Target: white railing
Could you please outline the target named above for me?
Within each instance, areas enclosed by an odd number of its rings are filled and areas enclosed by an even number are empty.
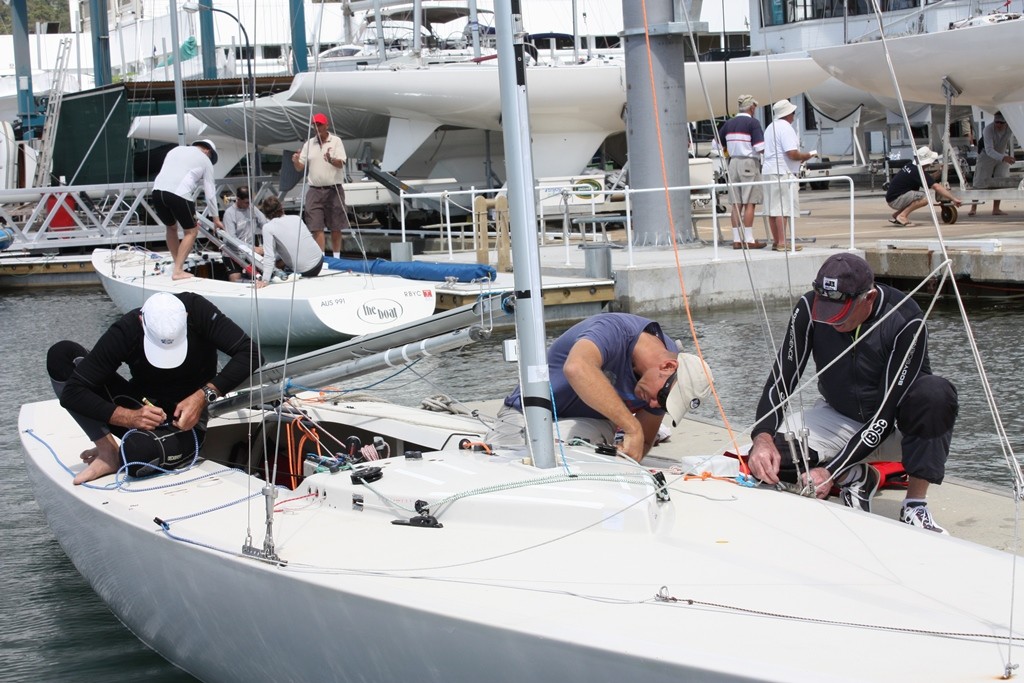
[[[153,184],[147,182],[110,185],[80,185],[0,190],[0,222],[13,233],[14,239],[8,251],[48,251],[60,248],[110,245],[164,239],[165,230],[148,201]],[[232,196],[236,187],[247,182],[243,177],[220,180],[217,185],[218,198]],[[253,196],[258,198],[276,192],[276,178],[267,177],[256,180]]]
[[[586,241],[586,224],[594,224],[593,239],[597,239],[597,225],[611,220],[623,223],[626,233],[625,248],[628,267],[634,265],[632,206],[636,195],[668,192],[679,195],[679,200],[705,202],[710,197],[712,228],[712,260],[719,261],[719,218],[724,216],[727,221],[730,213],[717,211],[716,197],[727,190],[728,185],[719,183],[661,188],[633,189],[627,186],[613,193],[623,195],[622,201],[610,201],[612,192],[583,183],[564,186],[536,186],[538,213],[539,238],[541,246],[548,242],[547,217],[553,216],[562,218],[561,238],[565,249],[565,265],[572,265],[570,242],[573,223],[581,226],[581,240]],[[454,259],[455,245],[454,227],[462,228],[461,241],[465,244],[465,230],[471,223],[452,224],[452,205],[458,207],[458,212],[471,218],[474,200],[480,196],[491,198],[503,193],[503,189],[471,190],[428,192],[408,194],[403,192],[400,197],[401,239],[405,242],[407,237],[405,208],[407,200],[425,199],[440,201],[443,235],[450,261]],[[829,176],[829,182],[841,181],[847,183],[849,196],[849,247],[855,248],[854,193],[853,179],[848,176]],[[791,178],[730,183],[733,187],[764,186],[780,183],[787,184],[815,182],[795,176]],[[799,218],[798,212],[791,206],[788,238],[790,249],[795,253]],[[560,197],[557,213],[546,214],[545,198]],[[473,251],[479,246],[475,229],[471,229]],[[699,218],[708,217],[694,215],[694,222]]]

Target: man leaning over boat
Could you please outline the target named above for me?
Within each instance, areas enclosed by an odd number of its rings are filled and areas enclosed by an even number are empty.
[[[191,293],[173,294],[162,292],[153,294],[140,309],[131,310],[113,324],[90,351],[75,342],[64,340],[51,346],[47,355],[47,371],[59,400],[95,445],[80,455],[86,467],[75,476],[74,484],[78,485],[118,471],[124,464],[129,476],[156,473],[152,466],[168,470],[188,464],[203,442],[208,416],[208,404],[240,385],[262,362],[259,350],[247,334],[204,297]],[[218,350],[231,357],[222,370],[217,370]],[[125,363],[132,379],[126,381],[117,371]],[[131,436],[133,448],[126,446]],[[120,446],[113,435],[122,438]]]
[[[263,256],[262,274],[260,279],[255,282],[257,289],[269,284],[278,261],[286,268],[305,277],[315,277],[320,273],[324,262],[324,254],[298,215],[286,215],[279,199],[275,196],[269,196],[262,202],[261,208],[267,219],[263,229],[263,246],[255,250]]]
[[[786,334],[765,386],[758,406],[748,463],[752,474],[763,483],[775,485],[782,481],[813,487],[816,497],[825,498],[836,483],[843,504],[869,512],[881,479],[878,470],[864,461],[891,437],[900,441],[902,466],[908,475],[907,493],[899,516],[902,522],[937,533],[947,532],[933,520],[926,502],[929,484],[942,484],[958,407],[957,390],[948,380],[931,373],[924,316],[916,301],[894,288],[874,282],[874,274],[865,260],[847,252],[826,259],[813,283],[813,290],[803,295],[792,312]],[[807,409],[788,402],[811,356],[818,370],[818,388],[823,398]]]
[[[669,414],[674,428],[687,412],[697,408],[710,392],[711,371],[696,355],[679,352],[677,344],[664,333],[658,323],[635,315],[623,313],[601,313],[574,325],[552,342],[547,354],[548,370],[556,418],[561,422],[559,431],[564,439],[578,437],[593,443],[614,444],[616,428],[624,432],[619,450],[639,462],[652,447],[665,415]],[[484,440],[493,446],[524,445],[525,437],[521,392],[518,386],[504,401],[495,424]]]

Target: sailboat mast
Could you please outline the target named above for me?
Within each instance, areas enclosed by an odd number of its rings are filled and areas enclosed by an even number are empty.
[[[527,444],[536,466],[543,468],[554,467],[552,412],[545,344],[545,333],[540,274],[540,256],[537,238],[533,167],[527,97],[525,57],[520,0],[496,0],[495,11],[502,120],[514,267],[515,317],[519,351],[519,370],[523,409],[527,427]]]

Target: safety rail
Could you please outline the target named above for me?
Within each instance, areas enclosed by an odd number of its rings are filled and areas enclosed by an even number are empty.
[[[547,244],[549,233],[544,228],[549,217],[562,220],[561,237],[565,251],[565,266],[573,265],[571,255],[579,250],[569,248],[573,225],[581,225],[580,238],[586,241],[585,226],[591,224],[595,225],[593,240],[597,239],[597,226],[609,222],[622,222],[626,233],[625,248],[628,266],[634,266],[634,246],[631,208],[636,195],[655,192],[660,193],[686,194],[687,199],[697,205],[710,203],[712,210],[710,214],[693,218],[711,217],[712,223],[712,260],[719,260],[719,237],[720,217],[729,223],[729,212],[718,212],[715,201],[706,201],[708,196],[713,198],[728,189],[728,185],[723,183],[706,184],[660,188],[633,189],[628,186],[616,190],[613,202],[610,191],[577,184],[555,188],[551,186],[539,186],[535,188],[539,195],[542,191],[565,198],[571,195],[579,199],[591,199],[570,208],[565,200],[557,213],[545,214],[545,205],[538,201],[538,238],[542,245]],[[472,227],[471,223],[452,221],[453,207],[458,216],[472,213],[470,208],[478,196],[492,199],[506,191],[502,189],[473,189],[468,190],[427,192],[401,196],[401,240],[405,241],[408,234],[405,224],[405,199],[430,197],[441,201],[441,229],[449,259],[454,261],[456,236],[462,241],[460,251],[466,248],[465,227]],[[854,201],[854,180],[848,176],[829,176],[830,181],[846,182],[848,186],[850,214],[850,249],[855,246]],[[730,183],[732,187],[759,186],[806,183],[807,179],[792,178]],[[791,250],[795,252],[799,217],[795,215],[790,224],[788,238]],[[470,250],[479,250],[478,234],[474,229],[471,242]],[[581,211],[581,208],[590,208],[590,212]],[[455,235],[455,228],[460,230],[459,236]]]
[[[13,233],[13,242],[7,251],[48,252],[58,249],[104,246],[160,240],[165,238],[165,230],[148,200],[153,184],[146,182],[110,185],[70,185],[10,190],[0,190],[0,223]],[[217,181],[217,194],[223,211],[233,196],[235,188],[248,182],[246,178],[229,178]],[[253,196],[258,199],[278,192],[277,178],[265,177],[254,180]]]

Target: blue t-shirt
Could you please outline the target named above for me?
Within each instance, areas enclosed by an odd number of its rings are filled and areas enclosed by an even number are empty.
[[[636,397],[634,392],[638,378],[632,369],[632,353],[636,343],[642,333],[648,332],[660,338],[669,350],[678,353],[677,345],[661,329],[658,323],[636,315],[624,313],[601,313],[578,323],[559,336],[552,344],[547,354],[550,381],[554,396],[556,414],[561,418],[603,418],[604,416],[588,406],[571,387],[563,372],[564,363],[573,345],[581,339],[587,339],[596,345],[602,356],[602,370],[628,408],[634,413],[645,409],[656,415],[663,415],[664,411],[651,409],[646,402]],[[522,411],[521,395],[518,386],[505,400],[505,404]]]

